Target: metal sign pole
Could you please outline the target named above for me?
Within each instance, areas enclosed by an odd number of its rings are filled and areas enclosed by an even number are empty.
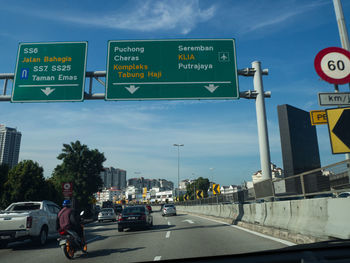
[[[255,70],[254,77],[254,89],[257,93],[256,100],[256,109],[257,119],[258,133],[261,164],[262,174],[262,180],[271,179],[271,166],[269,145],[267,123],[266,116],[265,101],[264,97],[265,97],[262,80],[261,62],[255,60],[252,64],[253,69]]]

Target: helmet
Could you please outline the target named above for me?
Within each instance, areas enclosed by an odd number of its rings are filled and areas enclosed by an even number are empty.
[[[71,205],[71,201],[69,200],[64,200],[62,204],[63,207],[70,207]]]

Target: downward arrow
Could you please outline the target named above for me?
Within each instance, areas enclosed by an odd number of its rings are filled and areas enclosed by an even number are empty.
[[[215,86],[214,84],[210,84],[207,86],[203,86],[206,88],[212,93],[220,86]]]
[[[46,87],[45,89],[41,89],[41,91],[43,91],[45,95],[49,96],[55,89],[51,89],[50,87]]]
[[[135,87],[135,85],[131,85],[128,87],[124,87],[132,94],[138,90],[139,88],[140,87]]]

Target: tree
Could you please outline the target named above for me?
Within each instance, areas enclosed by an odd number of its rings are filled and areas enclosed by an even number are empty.
[[[196,199],[195,196],[195,190],[202,190],[204,194],[204,198],[208,196],[207,190],[208,191],[210,184],[209,179],[207,178],[199,177],[192,183],[187,185],[186,187],[187,193],[190,197],[190,199]]]
[[[39,164],[31,160],[24,160],[19,163],[10,170],[8,174],[8,178],[4,186],[3,196],[7,198],[3,198],[3,205],[6,206],[14,202],[25,201],[37,201],[45,199],[47,193],[46,188],[45,179],[43,175],[43,168],[39,166]]]
[[[1,164],[0,167],[0,208],[5,208],[5,197],[4,193],[5,189],[5,186],[4,186],[8,179],[8,176],[9,168],[7,164]]]
[[[57,159],[62,160],[62,164],[58,165],[54,170],[53,175],[51,179],[57,190],[60,189],[63,182],[73,182],[73,196],[76,202],[76,206],[80,209],[88,209],[94,193],[101,189],[103,183],[99,173],[103,170],[103,162],[106,160],[104,154],[99,152],[97,149],[91,150],[85,145],[80,143],[80,140],[69,144],[63,144],[62,153],[58,155]],[[61,194],[61,201],[63,200],[63,196]]]

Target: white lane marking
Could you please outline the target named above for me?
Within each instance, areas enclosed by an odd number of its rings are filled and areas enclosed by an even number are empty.
[[[90,229],[96,230],[97,229],[101,229],[105,227],[103,226],[95,226],[97,227],[93,227]]]
[[[195,223],[191,220],[187,219],[182,221],[183,222],[187,222],[191,224],[193,224]]]
[[[215,222],[230,226],[234,228],[241,229],[239,230],[245,231],[249,233],[254,234],[261,237],[272,240],[278,242],[279,242],[288,246],[292,246],[296,245],[295,243],[288,241],[273,237],[257,232],[247,229],[234,225],[229,224],[224,222],[219,221],[207,218],[196,215],[192,215],[195,216],[200,217],[200,218]]]
[[[86,241],[88,243],[89,243],[100,238],[98,235],[97,237],[95,237]]]
[[[169,220],[168,223],[169,227],[171,224]]]
[[[154,259],[154,261],[158,261],[161,260],[161,256],[156,256]]]
[[[170,236],[171,231],[167,231],[166,236],[166,238],[169,238]]]

